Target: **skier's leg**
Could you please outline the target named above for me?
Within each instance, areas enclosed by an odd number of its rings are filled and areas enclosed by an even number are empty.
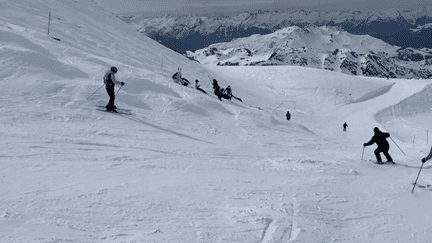
[[[382,163],[381,156],[380,157],[380,152],[381,152],[379,148],[377,148],[374,152],[375,155],[378,163]]]
[[[392,158],[388,152],[388,149],[387,151],[383,151],[384,156],[386,157],[387,161],[393,161]]]
[[[109,86],[108,88],[107,86],[107,92],[110,98],[108,104],[106,108],[110,111],[114,109],[115,108],[114,104],[115,98],[115,93],[114,88],[113,86]]]

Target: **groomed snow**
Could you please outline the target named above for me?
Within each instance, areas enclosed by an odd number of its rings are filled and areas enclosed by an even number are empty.
[[[420,160],[430,151],[432,94],[430,80],[388,80],[351,76],[323,70],[288,66],[266,67],[226,67],[204,66],[189,60],[140,34],[92,1],[84,0],[5,0],[0,3],[0,135],[0,242],[261,242],[429,242],[431,238],[432,162],[424,163],[415,192],[410,193],[421,166]],[[116,99],[116,106],[131,110],[133,115],[110,114],[96,110],[96,105],[105,105],[108,97],[102,86],[102,77],[112,64],[118,67],[117,79],[125,82]],[[390,140],[390,153],[398,165],[374,165],[373,146],[365,148],[362,161],[363,144],[370,139],[376,126],[389,133],[406,155]],[[210,78],[216,78],[222,87],[231,86],[235,95],[243,99],[243,103],[236,100],[220,102],[212,93]],[[170,79],[180,66],[183,76],[193,82],[198,78],[209,96],[193,89],[175,84]],[[50,37],[47,33],[48,8],[52,14]],[[347,132],[341,132],[344,121],[349,125]],[[287,109],[292,115],[290,122],[285,119]]]

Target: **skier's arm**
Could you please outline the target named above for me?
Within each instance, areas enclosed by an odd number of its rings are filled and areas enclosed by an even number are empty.
[[[114,84],[123,85],[122,82],[117,81],[114,74],[111,74],[111,79]]]
[[[386,138],[390,137],[390,134],[388,133],[383,133],[384,137]]]
[[[371,140],[369,142],[365,143],[364,142],[364,146],[369,146],[375,143],[375,136],[373,136]]]
[[[422,162],[426,162],[428,160],[432,158],[432,148],[431,146],[431,150],[428,156],[422,159]]]

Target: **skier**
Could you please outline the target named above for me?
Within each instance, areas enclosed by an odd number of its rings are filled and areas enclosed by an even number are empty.
[[[206,90],[205,92],[204,90],[200,88],[199,82],[197,79],[195,82],[195,87],[198,91],[199,90],[205,94],[206,94]]]
[[[290,120],[291,116],[290,112],[288,111],[287,110],[286,116],[287,120]]]
[[[233,98],[234,98],[242,102],[242,99],[239,98],[234,96],[232,93],[232,91],[230,86],[229,84],[225,90],[224,94],[224,98],[231,100]]]
[[[107,111],[111,111],[115,112],[117,107],[114,105],[115,97],[115,84],[119,84],[123,86],[124,84],[124,82],[122,82],[116,81],[115,74],[117,72],[117,68],[114,66],[109,69],[111,70],[107,72],[104,77],[104,82],[106,86],[106,90],[110,98],[108,103],[106,107],[107,109]]]
[[[424,158],[422,158],[422,162],[424,163],[428,160],[432,158],[432,148],[431,146],[431,150],[428,156]]]
[[[382,152],[385,156],[387,160],[387,162],[392,162],[393,164],[393,161],[391,157],[388,152],[389,150],[389,145],[386,139],[386,138],[390,137],[390,134],[381,132],[376,126],[373,131],[374,131],[374,135],[369,142],[363,144],[363,146],[369,146],[375,143],[376,143],[378,147],[374,152],[377,159],[377,163],[382,164],[383,164],[380,154]]]
[[[214,94],[219,98],[217,99],[221,100],[221,95],[220,86],[218,84],[216,79],[213,79],[213,84]]]
[[[226,89],[225,88],[226,95],[229,100],[231,100],[232,96],[233,97],[231,89],[229,85],[228,85]]]
[[[187,86],[191,83],[188,80],[182,77],[181,69],[179,67],[178,72],[176,72],[172,77],[172,78],[174,81],[175,82],[181,84],[185,86]]]
[[[346,122],[343,124],[343,131],[346,132],[346,129],[348,126]]]

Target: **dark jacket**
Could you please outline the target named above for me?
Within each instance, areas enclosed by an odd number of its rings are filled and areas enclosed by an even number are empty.
[[[372,144],[376,143],[379,149],[380,148],[385,149],[389,149],[389,144],[386,139],[386,138],[390,137],[390,134],[388,133],[384,133],[380,131],[377,131],[370,141],[364,144],[366,146],[372,145]]]

